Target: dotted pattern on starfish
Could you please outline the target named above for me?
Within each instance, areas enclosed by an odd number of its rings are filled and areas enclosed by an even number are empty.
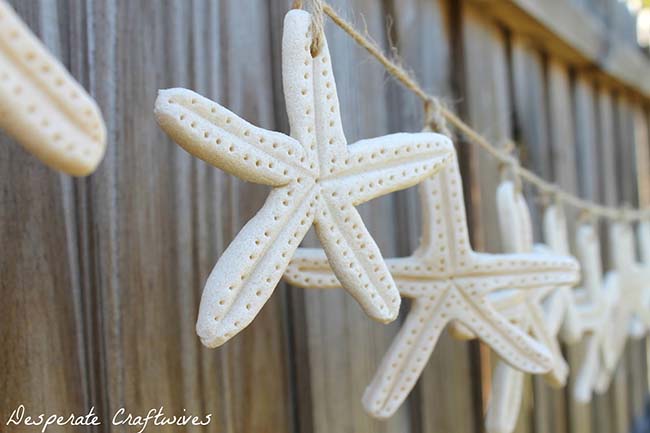
[[[348,146],[342,130],[338,99],[327,45],[325,40],[318,55],[312,59],[309,48],[312,39],[309,13],[293,9],[286,15],[282,50],[284,89],[292,137],[255,127],[219,105],[189,90],[175,89],[161,91],[156,102],[156,115],[163,130],[187,151],[211,164],[245,180],[273,187],[264,207],[245,226],[222,255],[208,278],[202,297],[196,331],[206,346],[217,347],[239,332],[252,321],[272,293],[294,252],[312,224],[333,269],[345,288],[371,317],[383,322],[391,322],[398,315],[400,301],[399,294],[378,248],[354,206],[391,192],[412,186],[439,171],[453,157],[453,145],[447,137],[436,133],[396,134],[360,141]]]
[[[560,335],[565,342],[571,344],[576,343],[580,338],[582,334],[580,322],[576,309],[573,289],[569,286],[562,286],[556,288],[544,301],[545,320],[552,335]],[[568,239],[566,219],[563,210],[555,205],[551,205],[545,211],[543,221],[544,238],[547,244],[534,245],[533,251],[541,253],[553,252],[560,255],[571,256]],[[514,323],[518,322],[526,313],[525,303],[519,303],[514,293],[506,293],[498,292],[490,294],[490,300],[498,311]],[[464,340],[475,338],[474,334],[458,324],[454,324],[453,332],[454,337]]]
[[[44,163],[53,168],[75,176],[87,175],[95,169],[103,157],[106,143],[106,131],[99,109],[94,101],[61,64],[45,47],[4,0],[0,0],[0,129],[4,130]]]
[[[573,395],[575,400],[582,403],[590,402],[594,392],[601,393],[605,391],[609,382],[606,378],[608,374],[608,353],[612,353],[611,340],[608,336],[608,329],[614,322],[614,308],[618,301],[619,293],[616,278],[607,278],[604,282],[602,270],[600,244],[597,234],[592,224],[582,224],[576,232],[576,244],[578,256],[583,272],[583,286],[575,291],[578,301],[576,308],[585,342],[585,349],[574,384]]]
[[[547,371],[551,362],[549,352],[498,313],[487,299],[490,293],[514,287],[525,289],[551,285],[572,283],[577,277],[577,263],[570,258],[525,254],[490,254],[473,252],[470,244],[462,191],[462,183],[456,159],[437,176],[426,180],[419,188],[423,212],[423,236],[420,246],[411,257],[387,259],[389,269],[399,288],[401,295],[412,299],[410,310],[405,321],[383,360],[363,399],[366,410],[375,417],[386,418],[394,414],[412,389],[420,375],[443,329],[452,321],[460,322],[516,367],[527,371],[539,373]],[[315,249],[299,249],[287,270],[285,279],[296,286],[308,288],[337,288],[342,286],[329,268],[323,252]]]
[[[551,327],[548,321],[549,312],[544,311],[544,301],[559,287],[571,287],[579,281],[579,267],[572,258],[567,257],[574,265],[572,279],[559,284],[547,284],[540,288],[526,292],[525,313],[516,321],[523,331],[532,335],[552,352],[552,369],[544,376],[552,386],[564,386],[568,373],[568,366],[562,355],[557,338],[558,326]],[[493,385],[486,420],[486,430],[490,433],[509,433],[513,431],[520,410],[523,390],[523,372],[515,369],[500,360],[497,364],[493,376]],[[533,251],[533,234],[529,210],[521,193],[516,191],[515,185],[508,180],[500,184],[497,191],[497,204],[501,236],[506,251],[522,253]],[[548,253],[543,253],[538,256],[545,257]]]

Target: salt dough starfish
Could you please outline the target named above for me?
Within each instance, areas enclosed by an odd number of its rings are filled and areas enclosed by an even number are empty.
[[[72,175],[81,176],[91,173],[102,159],[105,151],[106,133],[102,117],[95,102],[51,54],[4,0],[0,0],[0,127],[45,164]]]
[[[525,371],[536,373],[548,371],[551,359],[548,350],[523,332],[498,313],[487,299],[490,293],[514,287],[524,289],[572,283],[576,278],[578,264],[569,258],[528,254],[491,254],[474,252],[470,246],[462,189],[462,183],[456,159],[437,176],[426,180],[419,187],[423,216],[423,236],[419,247],[410,257],[387,259],[388,266],[399,287],[401,295],[412,299],[410,311],[364,395],[363,402],[367,411],[375,417],[384,418],[391,416],[398,408],[414,386],[433,350],[441,332],[450,321],[458,321],[467,327],[511,364]],[[299,249],[285,274],[285,279],[292,284],[307,288],[336,288],[341,286],[335,275],[330,271],[322,250]]]
[[[342,128],[337,94],[327,45],[325,40],[317,57],[310,55],[311,33],[311,17],[306,11],[293,10],[286,14],[283,41],[283,82],[291,136],[255,127],[221,106],[187,89],[161,90],[156,103],[156,113],[160,126],[184,149],[211,164],[245,180],[271,186],[272,190],[262,209],[246,224],[220,258],[209,276],[202,297],[196,331],[206,346],[215,347],[221,345],[248,325],[271,295],[294,252],[312,224],[326,252],[329,262],[345,288],[371,317],[384,322],[392,321],[398,314],[400,302],[399,293],[375,242],[367,230],[355,206],[385,194],[412,186],[439,171],[453,157],[453,145],[447,137],[436,133],[396,134],[360,141],[348,146]]]
[[[612,261],[615,271],[608,273],[606,279],[607,283],[618,287],[620,297],[614,309],[614,318],[608,326],[607,336],[610,340],[606,358],[608,372],[599,379],[599,388],[606,389],[609,385],[614,374],[616,366],[622,355],[628,337],[637,338],[644,337],[650,327],[650,273],[647,266],[636,261],[635,255],[634,234],[631,226],[626,223],[617,222],[610,226],[609,235],[612,248]],[[645,258],[648,245],[643,242],[644,236],[640,239]]]
[[[549,348],[552,354],[552,369],[544,376],[552,386],[564,386],[568,373],[568,366],[562,355],[557,339],[558,325],[548,321],[555,313],[544,310],[544,301],[559,287],[567,286],[571,287],[579,281],[579,267],[575,265],[570,280],[559,283],[550,282],[535,290],[527,292],[525,313],[516,322],[526,332],[531,334]],[[514,369],[500,360],[495,369],[491,394],[486,420],[486,430],[490,433],[509,433],[513,431],[520,410],[523,387],[523,372]],[[501,234],[505,249],[511,252],[525,253],[533,251],[533,237],[529,211],[522,194],[517,192],[513,183],[507,180],[499,185],[497,193],[497,201]],[[545,257],[547,253],[541,253],[539,257]],[[565,258],[575,264],[572,258]]]
[[[600,246],[598,236],[592,224],[583,224],[577,229],[576,240],[577,251],[583,272],[583,287],[577,290],[577,298],[583,301],[577,303],[577,310],[582,331],[585,336],[585,352],[574,384],[573,395],[575,400],[582,403],[587,403],[591,401],[593,392],[602,393],[607,389],[609,371],[611,362],[610,357],[614,349],[608,331],[615,320],[614,310],[619,298],[619,291],[615,274],[611,273],[603,281]]]

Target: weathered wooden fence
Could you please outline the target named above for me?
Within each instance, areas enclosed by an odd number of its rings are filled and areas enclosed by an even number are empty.
[[[0,135],[0,348],[0,431],[36,431],[26,427],[7,429],[3,422],[20,403],[33,413],[82,413],[93,405],[106,422],[94,431],[133,431],[125,426],[109,426],[111,416],[121,407],[138,414],[163,405],[167,413],[213,413],[211,426],[184,429],[191,432],[480,432],[489,384],[491,355],[476,342],[466,343],[443,337],[408,403],[389,421],[379,422],[365,415],[359,400],[399,324],[381,325],[369,320],[350,297],[338,292],[307,292],[281,285],[252,326],[219,350],[204,349],[193,332],[200,293],[209,271],[232,237],[263,203],[265,188],[243,183],[189,156],[159,130],[151,112],[158,88],[181,86],[192,88],[264,127],[287,131],[280,77],[281,22],[291,0],[11,0],[18,12],[98,100],[107,120],[109,145],[105,161],[91,178],[74,180],[45,168],[8,138]],[[633,44],[629,19],[616,0],[355,0],[334,2],[335,7],[361,25],[362,14],[372,36],[386,48],[390,40],[427,88],[444,97],[473,126],[495,142],[517,141],[526,166],[584,197],[610,204],[650,204],[649,133],[650,63]],[[576,405],[567,390],[551,390],[537,378],[529,382],[517,432],[626,432],[641,410],[648,390],[645,340],[630,342],[611,390],[588,406]],[[421,103],[389,79],[384,71],[331,22],[327,27],[346,133],[351,140],[396,131],[418,131],[421,126]],[[475,247],[490,251],[500,250],[494,198],[498,178],[496,162],[458,139]],[[409,254],[417,243],[419,211],[414,190],[375,200],[360,210],[386,257]],[[573,362],[580,358],[580,346],[565,351]],[[150,427],[151,431],[180,431],[170,427]],[[535,216],[539,222],[539,203],[531,201]]]

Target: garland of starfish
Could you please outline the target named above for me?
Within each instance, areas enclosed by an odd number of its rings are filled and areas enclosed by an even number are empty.
[[[258,128],[218,104],[185,88],[161,90],[154,107],[159,126],[186,151],[239,178],[271,187],[270,195],[258,213],[244,226],[218,260],[205,284],[196,330],[206,347],[222,346],[251,323],[272,294],[281,278],[298,288],[346,290],[370,317],[384,323],[396,320],[402,297],[412,299],[410,310],[361,400],[367,412],[378,418],[390,418],[410,394],[446,326],[460,339],[478,338],[494,350],[501,359],[495,371],[486,424],[489,433],[511,433],[520,409],[524,374],[543,374],[552,386],[565,386],[569,370],[558,342],[574,343],[584,337],[588,346],[573,390],[576,400],[584,402],[607,388],[628,337],[644,337],[650,326],[650,220],[637,225],[642,257],[638,262],[634,246],[635,236],[631,222],[645,217],[647,211],[609,208],[574,197],[518,165],[517,159],[496,148],[421,89],[417,82],[342,19],[325,2],[313,1],[315,16],[301,10],[291,10],[285,17],[282,45],[282,77],[291,136]],[[325,13],[377,58],[399,80],[423,99],[427,125],[422,133],[397,133],[348,144],[343,131],[331,58],[322,26]],[[509,168],[514,180],[502,180],[496,193],[500,230],[506,253],[494,254],[473,251],[470,241],[460,172],[447,121]],[[374,198],[417,185],[421,198],[422,240],[411,256],[384,259],[355,207]],[[578,260],[571,255],[563,204],[572,205],[591,215],[615,220],[610,226],[613,269],[602,273],[599,242],[593,221],[581,220],[576,236]],[[544,237],[548,245],[534,245],[530,213],[521,191],[520,178],[532,183],[556,199],[544,212]],[[323,249],[298,248],[312,224]],[[582,266],[582,288],[572,289],[580,280]]]

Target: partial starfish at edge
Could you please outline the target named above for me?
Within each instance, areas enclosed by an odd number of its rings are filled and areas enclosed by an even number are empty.
[[[576,243],[578,256],[583,270],[583,287],[577,290],[579,300],[576,307],[585,341],[585,351],[574,383],[573,394],[576,401],[583,403],[590,403],[594,391],[598,393],[604,392],[608,383],[609,356],[614,350],[611,345],[612,341],[608,336],[608,330],[614,322],[614,308],[618,301],[619,295],[617,280],[611,272],[604,280],[602,270],[600,244],[597,233],[592,224],[583,224],[578,229],[576,235]]]

